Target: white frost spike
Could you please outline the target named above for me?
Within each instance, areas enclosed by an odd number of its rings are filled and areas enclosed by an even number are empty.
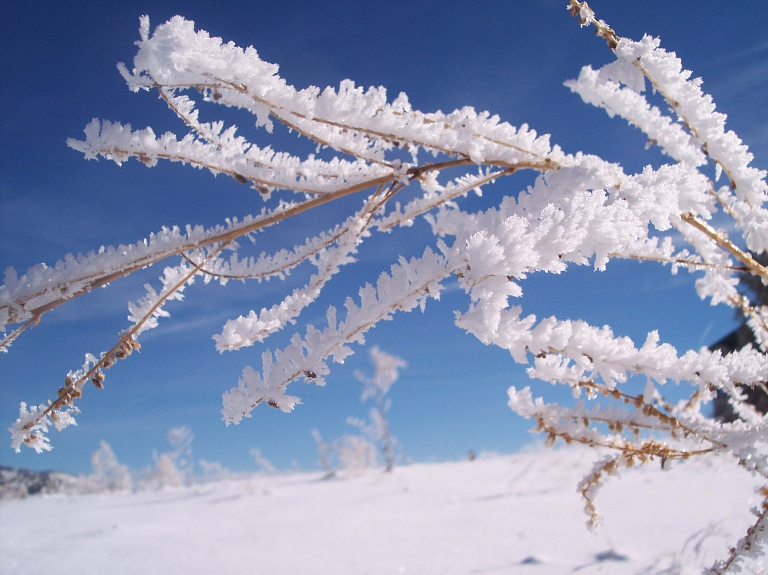
[[[618,83],[610,80],[617,78],[616,68],[608,68],[621,65],[622,70],[628,66],[642,77],[642,73],[633,65],[620,60],[603,68],[598,72],[587,66],[582,69],[578,79],[565,82],[566,86],[580,95],[585,102],[604,108],[611,117],[617,115],[624,118],[647,134],[649,141],[658,144],[664,153],[677,160],[695,167],[702,166],[707,160],[700,147],[695,145],[691,137],[680,124],[676,123],[672,118],[661,113],[657,107],[651,106],[635,87],[629,86],[625,88],[620,87]],[[624,81],[632,83],[632,79],[619,76]]]
[[[258,373],[248,366],[237,386],[224,394],[222,415],[228,423],[238,423],[262,402],[290,411],[299,399],[284,395],[285,387],[300,376],[304,381],[324,385],[329,371],[326,358],[331,357],[340,364],[354,351],[346,344],[350,342],[364,343],[364,333],[381,320],[390,319],[396,310],[409,311],[424,305],[428,296],[439,300],[440,283],[449,273],[444,266],[446,260],[428,248],[421,258],[414,258],[409,261],[403,259],[391,268],[391,274],[382,273],[375,288],[369,284],[359,290],[360,302],[359,307],[350,297],[345,304],[347,312],[345,321],[337,325],[335,308],[329,308],[327,315],[329,324],[322,332],[310,324],[303,339],[298,333],[293,335],[290,345],[275,352],[265,351],[262,355],[262,374]]]
[[[283,264],[278,267],[282,273],[287,273],[297,262],[308,261],[318,268],[318,273],[312,276],[305,287],[296,289],[279,303],[269,309],[263,308],[258,315],[253,309],[246,317],[241,316],[236,319],[227,321],[221,333],[213,336],[218,351],[233,350],[252,345],[263,340],[286,325],[294,322],[304,308],[316,299],[324,286],[339,270],[341,266],[354,262],[352,254],[356,253],[358,244],[362,241],[368,219],[364,215],[371,210],[370,199],[362,210],[348,219],[344,224],[305,242],[304,246],[298,246],[290,253],[284,251],[271,259]],[[250,265],[245,273],[254,273],[260,266]],[[213,273],[220,273],[224,266],[218,265],[217,270]],[[234,259],[230,262],[229,271],[234,267]],[[263,254],[259,262],[268,261]],[[330,248],[331,243],[337,244]]]
[[[140,18],[140,27],[139,29],[142,42],[148,41],[150,32],[150,21],[148,15],[142,15]]]

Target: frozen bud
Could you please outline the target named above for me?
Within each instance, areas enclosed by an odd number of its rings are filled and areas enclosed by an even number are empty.
[[[91,381],[93,385],[100,389],[104,388],[103,383],[105,377],[102,371],[96,371],[91,377]]]

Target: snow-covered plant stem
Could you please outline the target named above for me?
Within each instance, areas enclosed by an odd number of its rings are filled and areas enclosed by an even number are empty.
[[[52,266],[38,264],[20,277],[10,268],[0,289],[0,330],[10,329],[0,342],[2,350],[55,307],[150,265],[166,262],[158,289],[147,284],[145,296],[129,306],[129,325],[99,358],[87,353],[83,367],[68,374],[54,401],[22,408],[11,430],[13,448],[51,449],[46,433],[50,424],[60,429],[74,423],[75,405],[88,381],[102,388],[105,370],[138,348],[140,335],[169,314],[163,308],[197,278],[209,281],[282,279],[301,265],[317,268],[308,281],[272,305],[228,321],[214,338],[220,352],[252,346],[296,322],[343,266],[353,262],[360,243],[424,215],[435,237],[409,260],[402,258],[345,302],[343,313],[330,306],[325,327],[301,326],[283,349],[262,351],[260,368],[245,367],[238,385],[223,395],[225,422],[237,424],[261,403],[288,412],[301,400],[285,391],[295,379],[322,385],[330,372],[329,361],[343,362],[377,323],[437,299],[449,278],[467,294],[466,310],[456,313],[456,325],[486,344],[502,347],[536,379],[569,386],[580,401],[573,406],[551,405],[534,398],[530,388],[508,390],[511,409],[535,421],[548,438],[612,449],[615,454],[597,462],[580,486],[591,526],[596,522],[595,494],[604,477],[626,467],[658,459],[663,464],[712,452],[730,456],[748,471],[768,480],[768,420],[744,400],[743,386],[764,389],[768,367],[768,306],[749,302],[737,289],[742,276],[755,277],[768,286],[768,272],[760,259],[768,248],[767,174],[751,166],[750,153],[680,61],[648,35],[638,42],[620,37],[583,2],[571,0],[568,7],[584,26],[594,25],[617,59],[597,71],[586,65],[567,86],[584,100],[632,123],[672,161],[634,174],[591,154],[569,154],[525,125],[518,128],[468,106],[450,113],[414,111],[405,93],[390,101],[384,88],[361,89],[348,79],[337,88],[294,88],[278,75],[278,66],[263,61],[253,47],[243,49],[194,29],[194,23],[177,16],[151,32],[148,17],[142,17],[133,68],[119,67],[131,91],[154,90],[190,130],[184,137],[96,119],[86,126],[84,140],[69,140],[69,145],[91,159],[100,157],[120,163],[134,158],[151,168],[161,161],[180,162],[249,184],[266,203],[260,213],[230,219],[215,227],[166,228],[136,243],[65,258]],[[725,356],[705,349],[679,352],[652,331],[642,346],[586,322],[534,317],[508,300],[523,296],[522,281],[535,273],[562,273],[575,265],[591,265],[601,272],[615,258],[658,262],[699,274],[695,287],[701,298],[742,310],[757,344]],[[358,208],[329,229],[272,253],[248,254],[243,238],[352,194],[359,196]],[[254,115],[256,126],[272,134],[275,121],[313,142],[318,152],[305,157],[253,143],[222,122],[201,122],[197,107],[222,105]],[[464,195],[481,192],[522,169],[537,172],[536,182],[515,195],[502,191],[495,207],[473,213],[460,207]],[[731,572],[765,545],[765,490],[763,507],[748,534],[712,572]],[[704,417],[700,409],[718,393],[726,394],[740,421],[724,424]],[[659,389],[670,381],[691,384],[691,396],[675,405],[666,401]],[[670,109],[668,113],[651,104],[644,91],[648,83]],[[630,393],[623,385],[636,375],[646,380],[643,394]],[[732,238],[715,225],[727,219]],[[391,448],[385,448],[388,468],[392,463]]]

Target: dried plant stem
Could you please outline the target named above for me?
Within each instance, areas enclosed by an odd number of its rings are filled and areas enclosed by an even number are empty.
[[[581,482],[578,489],[585,502],[585,509],[590,517],[588,524],[591,528],[596,527],[599,518],[597,508],[594,502],[595,490],[599,485],[604,474],[613,475],[619,467],[632,467],[637,460],[641,465],[659,457],[663,465],[669,460],[686,460],[691,457],[724,450],[727,446],[682,423],[676,416],[669,415],[653,405],[645,402],[643,395],[629,395],[590,380],[582,382],[578,385],[590,392],[594,392],[632,406],[644,416],[654,418],[661,425],[652,425],[639,422],[623,423],[597,415],[585,416],[582,421],[586,427],[593,421],[608,425],[609,429],[616,434],[611,440],[598,440],[559,430],[556,426],[547,424],[542,416],[536,416],[538,430],[547,434],[546,443],[552,445],[559,437],[569,444],[575,442],[592,448],[601,447],[620,453],[598,465]],[[680,434],[686,437],[695,437],[707,441],[712,446],[699,449],[685,449],[675,448],[651,438],[642,440],[639,445],[625,439],[623,435],[627,430],[637,435],[642,428],[655,430],[666,429],[674,437]],[[666,403],[664,409],[672,409]]]
[[[724,232],[716,230],[708,224],[689,214],[683,214],[681,219],[695,228],[702,232],[724,249],[733,255],[747,267],[749,271],[763,278],[763,280],[768,282],[768,270],[754,259],[750,254],[742,250],[732,242],[728,238]]]
[[[754,321],[768,334],[768,323],[758,311],[755,306],[751,305],[748,298],[745,296],[737,296],[728,298],[729,303],[734,307],[739,308],[745,318],[750,318]]]
[[[395,306],[382,313],[368,321],[363,322],[358,325],[346,335],[345,341],[354,341],[361,334],[366,332],[384,318],[390,316],[394,311],[398,311],[403,309],[400,304],[396,304]],[[426,283],[421,283],[412,287],[414,288],[402,296],[402,301],[407,300],[419,294],[429,294],[429,284],[439,282],[448,277],[456,271],[445,267],[442,277],[434,278],[427,278]],[[290,382],[297,379],[302,376],[308,377],[308,375],[303,369],[299,369],[287,375],[280,385],[281,389],[286,387]],[[331,355],[334,351],[336,347],[328,347],[318,359],[325,359]],[[248,411],[253,409],[265,400],[261,398],[248,406]],[[269,405],[272,407],[277,407],[277,405]],[[313,375],[308,378],[312,379]]]
[[[618,256],[644,260],[653,260],[699,267],[710,267],[754,274],[768,284],[768,270],[753,258],[751,254],[735,245],[724,232],[718,231],[692,214],[683,214],[682,220],[705,235],[722,249],[736,258],[742,266],[725,266],[709,263],[648,256]],[[753,546],[759,547],[765,531],[768,527],[768,489],[764,488],[760,491],[763,498],[762,509],[756,513],[757,521],[748,529],[745,537],[734,547],[730,549],[729,557],[723,562],[717,561],[707,573],[722,575],[731,570],[750,553],[754,554]],[[663,454],[656,444],[644,444],[640,450],[644,456],[660,455],[663,462],[672,455],[678,458],[726,449],[727,445],[713,440],[702,433],[680,424],[677,418],[665,414],[653,406],[642,404],[643,396],[634,397],[638,410],[642,405],[642,413],[653,417],[666,425],[679,426],[687,438],[692,435],[713,445],[708,449]],[[597,511],[593,501],[593,495],[602,475],[613,473],[619,465],[629,463],[634,456],[622,445],[604,445],[613,449],[619,449],[621,454],[597,466],[580,484],[579,489],[586,502],[585,507],[590,516],[589,525],[593,527],[597,520]],[[659,84],[646,67],[641,59],[631,61],[651,83],[671,107],[692,137],[702,150],[727,176],[732,190],[736,190],[737,185],[728,168],[721,159],[711,157],[706,144],[693,123],[682,112],[681,105]],[[569,0],[569,8],[572,15],[579,17],[581,25],[594,24],[597,29],[597,35],[605,38],[611,50],[616,50],[620,39],[608,25],[595,19],[594,14],[585,1]],[[768,324],[762,314],[743,296],[728,296],[726,300],[768,333]],[[712,186],[709,192],[740,229],[744,229],[744,224],[730,205]],[[540,418],[539,425],[553,439],[558,436],[569,439],[555,428],[549,427]],[[633,398],[610,389],[610,395],[627,402]],[[698,389],[684,407],[691,408],[700,397]],[[748,468],[766,478],[766,473],[754,464]],[[755,208],[746,196],[743,200],[749,208]],[[759,387],[768,394],[768,389],[764,383],[758,383]],[[740,458],[739,464],[747,468],[745,460]],[[669,432],[675,436],[674,428]]]
[[[232,170],[210,164],[197,159],[186,156],[176,154],[160,153],[155,153],[154,157],[171,161],[183,162],[199,168],[206,168],[231,177],[240,183],[252,182],[260,191],[264,189],[266,194],[266,187],[275,188],[281,188],[284,184],[277,182],[259,178],[251,177]],[[118,148],[105,149],[97,150],[96,153],[103,155],[116,153],[129,157],[135,157],[140,161],[145,162],[150,160],[144,151],[131,151]],[[329,195],[335,193],[294,185],[291,190],[297,192],[316,195]],[[325,176],[330,178],[335,176]]]
[[[161,98],[172,111],[188,126],[192,129],[202,138],[210,143],[215,145],[221,149],[221,145],[217,138],[210,134],[203,131],[200,122],[194,121],[186,114],[185,114],[172,102],[172,96],[168,96],[167,89],[155,83],[155,85]]]
[[[33,314],[32,318],[17,328],[1,340],[0,341],[0,350],[4,349],[9,345],[24,331],[29,327],[38,324],[40,320],[41,314]]]
[[[609,47],[613,51],[617,47],[620,37],[615,34],[614,30],[609,27],[604,21],[595,19],[593,12],[586,1],[580,2],[577,0],[569,0],[569,10],[572,16],[579,18],[581,26],[594,25],[596,29],[595,34],[600,37],[605,39]]]
[[[304,114],[294,111],[285,110],[273,103],[250,92],[246,85],[238,85],[233,82],[218,78],[209,74],[206,74],[219,84],[212,86],[220,88],[226,86],[233,90],[250,98],[255,102],[265,106],[270,110],[270,114],[287,127],[308,138],[324,146],[333,148],[351,156],[370,162],[382,165],[392,169],[396,166],[392,162],[361,155],[354,151],[332,143],[320,137],[315,134],[311,134],[300,128],[296,123],[291,121],[284,115],[279,114],[278,110],[282,111],[287,115],[293,116],[300,119],[306,120],[308,118]],[[337,125],[336,127],[358,131],[362,133],[369,133],[365,130],[341,125]],[[312,120],[321,123],[326,123],[333,125],[329,122],[324,122],[319,118],[312,118]],[[160,88],[160,84],[155,84],[155,87]]]
[[[717,201],[723,209],[739,226],[739,227],[743,227],[742,221],[723,198],[712,187],[708,190],[709,194],[716,198]],[[715,161],[716,164],[721,165],[718,161]]]
[[[143,317],[119,337],[118,343],[102,355],[96,363],[80,377],[74,380],[68,376],[65,380],[65,386],[59,390],[57,399],[52,402],[33,419],[22,428],[28,430],[34,427],[44,418],[55,411],[72,404],[74,399],[80,398],[85,384],[89,379],[99,388],[103,387],[103,370],[111,367],[119,359],[125,359],[135,349],[140,349],[136,336],[142,327],[165,302],[199,272],[197,266],[194,266],[191,271],[186,274],[151,307]],[[221,244],[206,257],[206,261],[213,260],[231,241]]]
[[[325,204],[376,186],[377,187],[398,181],[397,176],[393,174],[379,177],[315,197],[283,210],[274,212],[249,223],[208,237],[204,240],[187,242],[167,251],[137,259],[125,268],[101,275],[95,274],[89,277],[80,278],[76,281],[85,283],[82,288],[28,311],[32,319],[4,338],[0,343],[2,350],[31,325],[38,323],[43,314],[71,300],[137,271],[166,259],[192,250],[222,242],[228,242]],[[494,173],[464,188],[460,188],[448,196],[442,197],[417,212],[406,215],[409,220],[472,189],[486,184],[503,175],[510,175],[521,169],[531,169],[541,171],[555,170],[559,167],[548,159],[541,163],[533,163],[523,162]],[[410,168],[406,173],[409,181],[420,178],[429,171],[438,171],[471,164],[470,160],[464,158]],[[21,298],[17,302],[20,307],[42,295],[57,290],[66,290],[66,285],[47,285],[45,289]],[[0,306],[0,309],[9,309],[10,323],[13,323],[14,312],[7,306]],[[400,221],[389,224],[385,229],[391,228]]]
[[[391,176],[382,177],[336,191],[336,192],[311,199],[281,211],[272,213],[255,221],[206,238],[202,241],[190,241],[165,252],[141,258],[123,269],[104,275],[96,275],[79,279],[86,282],[85,286],[77,291],[29,311],[36,323],[43,314],[73,299],[136,271],[173,256],[206,246],[224,242],[228,243],[240,237],[277,223],[324,204],[372,187],[388,183],[395,179]],[[47,286],[45,290],[28,296],[18,301],[21,305],[47,292],[62,288],[64,286]],[[9,345],[30,323],[30,321],[4,340],[0,348]]]
[[[640,261],[653,261],[672,264],[689,266],[699,268],[711,268],[720,269],[743,272],[749,271],[749,268],[742,266],[736,266],[716,264],[708,262],[676,258],[670,258],[651,256],[636,255],[632,254],[628,255],[614,252],[609,255],[615,258],[632,259]]]
[[[319,253],[336,242],[350,232],[350,227],[345,227],[329,237],[326,241],[309,251],[303,253],[292,260],[288,261],[277,267],[257,273],[249,274],[224,274],[219,272],[215,273],[205,269],[197,264],[184,253],[180,254],[187,262],[196,267],[200,273],[216,278],[220,278],[237,280],[252,279],[262,279],[285,271],[291,269],[311,257]],[[377,197],[384,186],[382,183],[371,198]],[[356,236],[359,237],[363,232],[369,228],[367,223]],[[380,207],[379,203],[374,210],[369,213],[371,217]],[[364,210],[365,214],[371,210]],[[370,216],[367,221],[370,222]]]
[[[508,167],[507,169],[494,172],[466,186],[458,187],[449,194],[444,195],[420,209],[405,214],[405,218],[410,219],[427,212],[468,192],[473,189],[478,188],[499,178],[499,177],[511,175],[521,169],[531,169],[543,172],[550,170],[555,170],[559,168],[554,162],[546,161],[542,164],[521,163]],[[414,169],[413,179],[420,178],[422,174],[436,168],[425,165],[424,169]],[[387,230],[401,223],[401,219],[397,219],[382,226],[381,230]],[[444,167],[452,162],[446,162],[441,166]],[[454,165],[460,165],[461,161],[456,161]],[[408,171],[410,176],[411,170]]]
[[[764,498],[761,504],[761,509],[757,514],[757,520],[747,530],[745,537],[740,540],[736,547],[729,549],[729,556],[725,561],[717,563],[707,572],[712,575],[722,575],[741,560],[744,553],[750,551],[755,544],[758,538],[768,527],[768,488],[764,487],[758,491]]]
[[[381,132],[367,128],[330,120],[317,116],[310,118],[298,111],[285,109],[271,101],[251,93],[246,85],[242,85],[208,74],[204,74],[214,80],[213,84],[175,85],[164,85],[151,78],[153,87],[159,91],[194,88],[198,90],[210,89],[215,90],[219,89],[224,90],[230,89],[250,98],[255,102],[267,107],[270,111],[270,115],[290,129],[326,147],[332,147],[351,156],[391,168],[396,167],[393,163],[365,156],[351,150],[342,148],[300,128],[295,122],[289,120],[287,116],[308,120],[337,128],[343,131],[357,132],[381,140],[386,141],[397,147],[404,141],[404,137],[389,133]],[[455,150],[442,147],[412,138],[405,141],[410,145],[438,151],[450,156],[458,155]],[[473,133],[473,136],[501,146],[510,148],[539,158],[539,154],[481,134]],[[198,130],[194,122],[169,103],[170,107],[191,127],[203,137],[213,143],[211,139]],[[425,123],[435,123],[428,116],[418,112],[408,112],[415,122],[419,120]],[[407,115],[402,112],[392,112],[396,115]],[[446,128],[454,128],[449,124],[444,122]],[[468,157],[458,153],[471,164]],[[162,98],[168,103],[167,94]]]
[[[643,395],[632,395],[621,392],[617,389],[612,389],[591,380],[580,383],[580,387],[599,393],[604,396],[612,398],[625,404],[632,405],[644,415],[653,417],[672,430],[682,430],[686,436],[696,436],[700,437],[716,447],[725,449],[725,445],[711,438],[704,436],[699,432],[682,423],[675,416],[669,415],[652,404],[646,402]],[[665,410],[670,411],[674,408],[665,402],[663,406]]]

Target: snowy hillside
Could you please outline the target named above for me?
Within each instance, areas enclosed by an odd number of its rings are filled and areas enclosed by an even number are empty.
[[[718,558],[723,558],[753,520],[748,510],[757,482],[726,459],[690,461],[663,472],[657,463],[628,471],[608,483],[597,497],[605,521],[595,534],[588,531],[576,485],[595,458],[595,452],[567,448],[460,462],[403,466],[388,475],[374,469],[359,475],[323,480],[320,473],[262,476],[159,491],[105,493],[93,495],[47,495],[0,502],[0,574],[216,574],[448,574],[677,573],[698,573]],[[750,572],[763,573],[758,564]]]

